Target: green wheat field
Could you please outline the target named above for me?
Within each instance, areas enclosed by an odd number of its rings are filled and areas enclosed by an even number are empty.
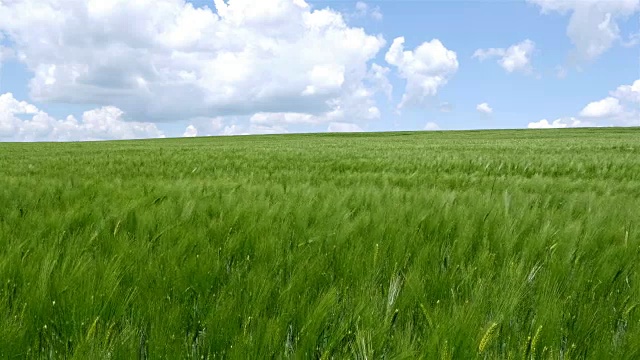
[[[280,135],[78,143],[0,143],[0,359],[635,359],[640,355],[640,129],[579,129]]]

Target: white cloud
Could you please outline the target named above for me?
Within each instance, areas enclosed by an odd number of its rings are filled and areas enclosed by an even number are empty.
[[[221,130],[225,127],[225,122],[223,118],[219,117],[211,118],[207,118],[203,117],[201,118],[197,118],[191,119],[191,122],[189,126],[187,126],[183,135],[184,137],[205,136],[209,136],[218,135]]]
[[[593,127],[606,126],[640,126],[640,108],[637,107],[640,102],[640,78],[629,85],[624,85],[620,86],[615,90],[610,92],[610,96],[600,100],[588,103],[580,112],[577,118],[573,117],[567,118],[561,118],[551,122],[545,119],[535,122],[529,123],[529,128],[555,128],[585,126]]]
[[[481,61],[491,58],[498,57],[498,63],[503,69],[509,73],[517,71],[528,73],[532,71],[531,58],[535,50],[535,43],[528,39],[527,39],[519,43],[506,48],[499,48],[479,49],[475,51],[472,57],[477,58]]]
[[[135,118],[165,121],[207,116],[250,115],[257,112],[280,113],[305,113],[320,117],[339,112],[353,119],[368,119],[376,105],[374,99],[375,90],[369,86],[369,63],[386,43],[382,37],[368,34],[361,28],[349,27],[340,13],[330,9],[314,9],[302,0],[215,0],[215,12],[206,7],[198,8],[183,0],[111,0],[66,0],[62,7],[59,0],[23,0],[19,1],[0,1],[0,31],[9,34],[22,62],[35,74],[29,84],[31,97],[37,101],[114,105]]]
[[[381,11],[379,6],[371,7],[366,3],[362,1],[358,1],[355,6],[356,10],[356,16],[361,17],[370,17],[378,21],[383,19],[383,15]]]
[[[640,79],[634,81],[632,85],[623,85],[618,87],[615,91],[611,92],[611,95],[621,100],[640,104]]]
[[[567,34],[575,46],[576,53],[580,59],[587,60],[594,59],[605,52],[621,39],[618,21],[627,18],[640,10],[640,0],[526,0],[539,6],[543,14],[554,12],[564,14],[570,11],[571,17],[567,29]]]
[[[271,134],[285,134],[289,132],[286,128],[279,126],[272,126],[252,124],[247,126],[240,124],[232,124],[224,127],[224,128],[218,135],[228,136],[239,135]]]
[[[246,124],[239,122],[240,118],[236,117],[228,117],[230,118],[196,119],[185,129],[183,137],[204,136],[248,135],[259,134],[282,134],[290,132],[283,126],[256,123]]]
[[[251,124],[274,126],[298,125],[302,124],[309,125],[315,125],[324,124],[332,122],[339,122],[347,118],[361,120],[372,120],[379,119],[382,114],[371,98],[376,90],[387,92],[391,91],[390,85],[386,79],[386,71],[380,70],[385,68],[380,68],[376,69],[378,78],[369,78],[370,81],[377,83],[373,90],[365,87],[361,87],[357,89],[347,98],[343,99],[335,99],[330,102],[332,110],[321,114],[313,114],[302,112],[258,112],[254,114],[248,119]]]
[[[595,118],[600,118],[611,117],[616,116],[622,114],[624,110],[618,99],[613,97],[607,97],[607,98],[597,101],[592,102],[585,106],[581,112],[580,111],[580,116],[584,117]]]
[[[256,113],[250,117],[251,124],[264,125],[284,124],[282,125],[301,124],[315,125],[327,121],[324,117],[303,113]]]
[[[390,101],[392,97],[393,87],[388,79],[388,75],[390,71],[389,67],[384,67],[377,64],[373,63],[370,70],[369,75],[369,79],[374,85],[376,90],[380,91],[386,95]]]
[[[356,124],[350,123],[337,122],[333,122],[329,124],[327,131],[330,132],[362,132],[364,131],[361,127]]]
[[[189,125],[185,130],[183,137],[194,137],[198,136],[198,129],[193,125]]]
[[[313,67],[309,72],[309,85],[302,91],[302,95],[330,94],[334,93],[340,89],[344,83],[345,79],[345,70],[344,66],[336,65],[319,65]]]
[[[433,122],[429,122],[425,125],[424,130],[430,131],[434,131],[439,130],[441,129],[439,125],[437,123]]]
[[[254,134],[284,134],[289,133],[288,129],[282,126],[275,126],[261,125],[251,124],[249,127],[249,133]]]
[[[480,104],[479,103],[476,107],[476,110],[479,112],[486,114],[490,114],[494,111],[493,110],[489,105],[489,104],[485,102]]]
[[[7,141],[72,141],[149,138],[158,137],[164,137],[163,133],[153,123],[133,122],[124,121],[122,110],[115,107],[108,106],[84,112],[81,121],[72,116],[68,116],[64,120],[56,119],[29,103],[16,100],[11,92],[0,95],[0,140]]]
[[[244,135],[250,135],[250,133],[245,131],[242,127],[236,124],[226,126],[220,134],[221,135],[225,136]]]
[[[576,127],[580,127],[591,126],[575,118],[571,118],[565,119],[566,118],[561,118],[553,121],[554,122],[550,122],[546,119],[543,119],[537,122],[532,122],[528,124],[528,128],[533,129],[538,129],[559,128]]]
[[[385,56],[386,62],[397,67],[400,77],[407,80],[406,89],[398,108],[402,108],[409,105],[419,105],[423,103],[427,97],[436,95],[438,91],[442,86],[446,85],[448,81],[457,71],[459,66],[456,53],[446,48],[439,39],[434,39],[429,42],[425,42],[419,45],[414,51],[404,50],[405,37],[397,37],[393,42]]]

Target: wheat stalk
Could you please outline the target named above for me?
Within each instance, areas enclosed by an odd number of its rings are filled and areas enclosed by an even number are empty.
[[[497,329],[498,325],[498,324],[494,322],[491,325],[487,330],[481,340],[478,348],[480,353],[481,352],[485,352],[484,351],[490,343],[492,341]]]

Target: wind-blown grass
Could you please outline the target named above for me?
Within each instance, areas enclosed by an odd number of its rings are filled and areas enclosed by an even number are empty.
[[[636,129],[586,129],[578,130],[508,131],[263,136],[62,144],[0,144],[0,358],[168,358],[337,358],[427,358],[628,359],[640,357],[640,131]]]

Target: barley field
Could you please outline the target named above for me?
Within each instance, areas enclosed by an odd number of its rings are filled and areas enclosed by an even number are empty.
[[[278,135],[81,143],[0,143],[0,359],[640,359],[640,129],[585,129]]]

